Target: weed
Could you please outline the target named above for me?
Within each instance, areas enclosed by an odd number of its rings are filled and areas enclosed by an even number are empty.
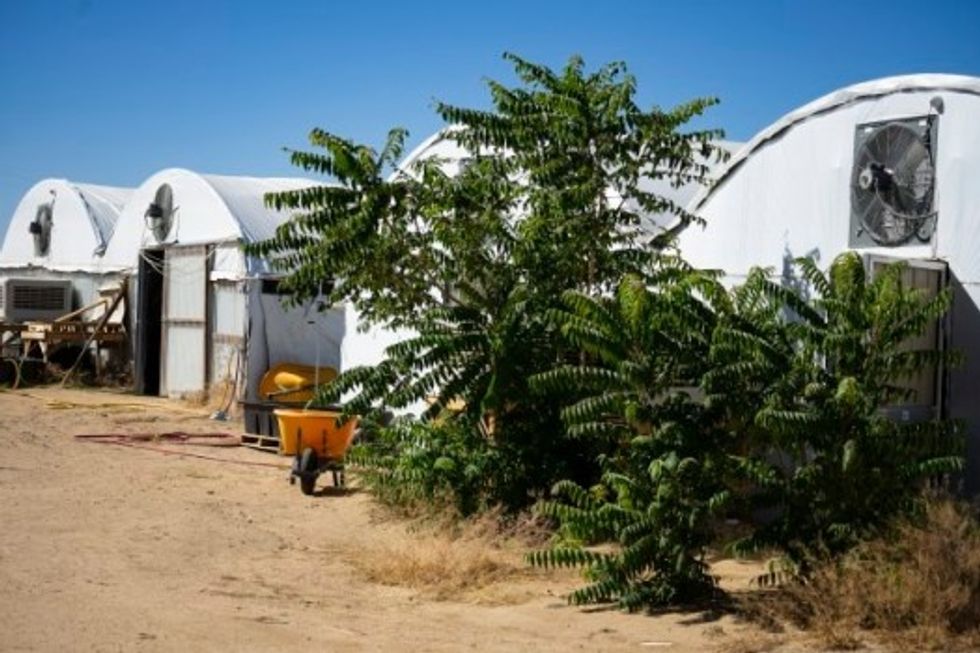
[[[510,586],[516,582],[542,576],[541,572],[529,569],[522,561],[521,553],[531,540],[538,541],[542,537],[539,523],[531,519],[501,519],[499,512],[490,512],[472,520],[462,521],[455,519],[416,521],[410,531],[397,532],[360,550],[349,562],[367,579],[381,584],[411,588],[435,600],[463,599],[477,602],[512,603],[528,599],[527,595]],[[509,585],[506,592],[497,591],[505,582]]]
[[[968,507],[948,500],[928,502],[921,518],[900,522],[889,535],[860,545],[843,558],[817,566],[807,582],[789,584],[774,592],[763,593],[749,599],[753,616],[791,622],[806,631],[822,645],[835,649],[854,650],[872,640],[895,650],[974,650],[980,643],[980,525]]]

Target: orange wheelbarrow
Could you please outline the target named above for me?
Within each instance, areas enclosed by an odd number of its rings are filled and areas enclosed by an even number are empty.
[[[341,411],[326,410],[276,409],[274,413],[278,421],[280,436],[280,454],[294,456],[289,482],[293,485],[299,479],[301,491],[306,495],[313,494],[318,477],[329,470],[332,474],[334,486],[341,487],[345,485],[344,470],[344,458],[353,440],[357,426],[357,419],[353,417],[341,425]]]

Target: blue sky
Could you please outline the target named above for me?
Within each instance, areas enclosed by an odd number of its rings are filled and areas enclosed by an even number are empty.
[[[463,105],[485,106],[484,78],[511,79],[500,54],[507,50],[556,67],[577,52],[591,65],[624,59],[638,79],[641,102],[666,106],[703,94],[722,98],[703,124],[724,128],[731,139],[744,140],[789,110],[835,88],[874,77],[913,72],[945,72],[980,75],[980,1],[888,1],[620,2],[612,0],[545,2],[385,2],[215,1],[0,0],[0,230],[23,192],[44,176],[132,187],[160,168],[176,166],[217,174],[294,175],[280,148],[302,146],[309,128],[319,126],[363,142],[379,143],[390,126],[407,126],[414,146],[441,125],[430,108],[435,98]]]

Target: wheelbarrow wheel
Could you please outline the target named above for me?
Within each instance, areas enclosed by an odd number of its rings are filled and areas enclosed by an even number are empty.
[[[319,463],[317,455],[314,449],[310,448],[306,448],[302,452],[299,471],[301,492],[305,495],[313,495],[319,470]]]

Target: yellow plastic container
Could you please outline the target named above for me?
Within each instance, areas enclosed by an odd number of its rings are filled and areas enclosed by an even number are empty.
[[[314,385],[318,379],[320,384],[328,383],[337,377],[337,370],[331,367],[325,366],[319,368],[319,373],[317,367],[289,363],[273,365],[263,376],[259,385],[259,395],[261,399],[266,400],[270,399],[284,402],[306,402],[313,398],[315,391]]]
[[[352,418],[339,427],[341,412],[322,410],[276,409],[274,413],[278,422],[280,435],[279,450],[281,455],[294,455],[308,447],[313,448],[321,458],[325,457],[334,460],[341,460],[350,446],[357,426],[357,418]]]

